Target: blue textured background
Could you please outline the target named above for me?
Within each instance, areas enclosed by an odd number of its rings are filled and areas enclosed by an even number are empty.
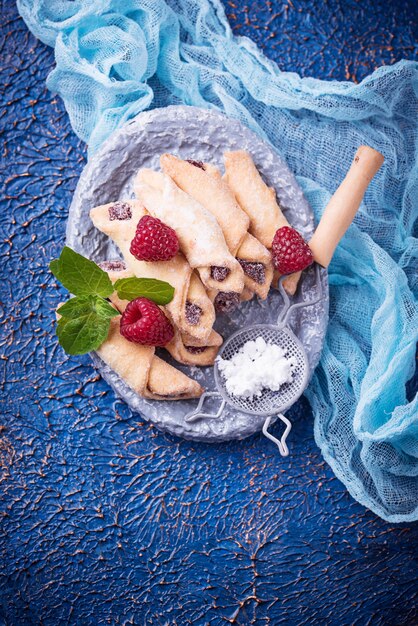
[[[391,527],[353,501],[323,462],[312,436],[312,416],[303,398],[291,412],[295,425],[291,438],[291,457],[283,460],[263,437],[254,437],[243,442],[217,446],[197,445],[161,434],[127,409],[94,373],[88,358],[67,358],[59,348],[53,333],[53,311],[62,295],[46,269],[49,259],[57,255],[62,245],[68,206],[85,159],[85,147],[73,134],[62,103],[45,90],[45,77],[53,65],[53,52],[30,36],[10,0],[4,0],[2,8],[2,180],[4,187],[1,199],[2,318],[1,360],[2,414],[0,429],[0,620],[7,624],[132,624],[169,625],[280,624],[417,625],[417,525]],[[237,0],[224,3],[235,33],[251,36],[282,69],[297,71],[306,76],[359,80],[380,64],[415,57],[413,24],[417,22],[416,0],[311,1],[302,0],[242,2]]]

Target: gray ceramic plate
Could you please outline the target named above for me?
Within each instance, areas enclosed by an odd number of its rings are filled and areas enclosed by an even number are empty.
[[[289,222],[307,239],[312,235],[314,225],[312,212],[293,175],[271,146],[238,122],[214,111],[184,106],[174,106],[142,113],[113,134],[91,160],[82,173],[71,205],[67,230],[67,245],[97,262],[121,255],[107,237],[95,229],[89,217],[89,210],[96,205],[132,196],[132,180],[139,167],[159,168],[159,156],[165,152],[172,152],[182,157],[211,162],[221,167],[223,151],[244,149],[250,152],[265,181],[274,188]],[[128,405],[162,430],[190,439],[210,442],[244,438],[261,430],[265,418],[248,415],[228,407],[221,419],[186,423],[183,417],[196,406],[196,400],[174,402],[145,400],[130,390],[120,378],[94,354],[92,359],[103,377]],[[306,348],[311,374],[318,363],[326,329],[328,313],[328,293],[326,270],[321,273],[324,297],[319,304],[295,312],[291,320],[291,327]],[[231,316],[219,316],[215,327],[225,338],[238,329],[254,323],[275,323],[281,307],[281,296],[273,289],[265,302],[253,301],[243,304]],[[208,390],[215,390],[212,368],[187,367],[175,365],[197,380]],[[313,269],[304,272],[295,300],[312,298],[316,291]],[[172,362],[168,354],[161,350],[160,356]]]

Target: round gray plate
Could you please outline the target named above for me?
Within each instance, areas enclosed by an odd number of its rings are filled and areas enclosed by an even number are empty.
[[[133,197],[132,180],[140,166],[159,169],[159,156],[166,151],[183,157],[210,162],[222,168],[222,156],[225,151],[243,149],[250,152],[265,181],[274,188],[289,222],[308,240],[314,231],[312,212],[293,175],[271,146],[238,122],[214,111],[184,106],[172,106],[142,113],[113,134],[85,167],[78,183],[70,209],[67,230],[67,245],[97,262],[121,256],[119,251],[107,237],[95,229],[89,217],[91,207],[120,199]],[[220,419],[186,423],[184,417],[197,404],[196,400],[170,402],[146,400],[137,395],[93,353],[93,360],[103,377],[128,405],[162,430],[188,439],[212,442],[243,438],[261,430],[265,418],[244,414],[228,406]],[[318,362],[326,329],[328,313],[328,290],[326,270],[321,271],[324,297],[319,304],[295,312],[291,319],[292,328],[307,350],[311,375]],[[230,316],[219,316],[214,327],[226,338],[236,330],[252,323],[275,323],[281,308],[281,296],[273,289],[265,302],[255,300],[243,304]],[[209,390],[215,390],[213,368],[186,367],[175,364]],[[308,299],[315,295],[314,273],[311,269],[304,272],[295,300]],[[174,364],[168,353],[162,350],[157,354]]]

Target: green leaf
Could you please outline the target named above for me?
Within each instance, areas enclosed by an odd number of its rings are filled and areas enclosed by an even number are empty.
[[[113,307],[110,303],[102,298],[97,298],[95,305],[96,312],[102,317],[113,318],[121,313]]]
[[[88,314],[92,311],[93,306],[92,299],[95,296],[80,296],[76,297],[72,297],[65,303],[58,308],[57,312],[60,316],[65,317],[69,319],[73,319]]]
[[[174,293],[174,288],[167,282],[154,279],[130,277],[117,280],[114,285],[119,297],[126,300],[132,300],[138,297],[144,297],[149,299],[160,305],[166,305],[173,299]]]
[[[107,273],[94,263],[66,246],[63,249],[59,258],[50,262],[50,269],[53,274],[63,285],[67,289],[76,296],[99,295],[103,297],[109,297],[113,291],[113,286]]]
[[[84,354],[96,349],[106,340],[109,331],[110,319],[120,314],[111,305],[99,296],[81,296],[72,298],[58,309],[58,314],[62,316],[57,323],[57,334],[60,344],[68,354],[74,355],[79,354]]]
[[[110,318],[103,318],[94,313],[90,313],[89,315],[77,318],[71,319],[63,317],[57,322],[57,334],[60,344],[69,355],[77,355],[84,354],[97,349],[106,339],[108,335],[110,323]]]
[[[108,302],[99,296],[79,296],[68,299],[68,301],[59,308],[57,312],[63,317],[73,319],[87,315],[95,311],[100,317],[108,317],[110,318],[119,315],[119,312]]]

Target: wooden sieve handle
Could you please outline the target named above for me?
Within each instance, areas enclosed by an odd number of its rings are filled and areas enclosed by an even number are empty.
[[[367,146],[359,146],[348,173],[326,207],[321,219],[309,244],[315,260],[322,266],[327,267],[331,260],[337,245],[353,220],[369,184],[374,176],[380,168],[384,160],[383,154]]]

